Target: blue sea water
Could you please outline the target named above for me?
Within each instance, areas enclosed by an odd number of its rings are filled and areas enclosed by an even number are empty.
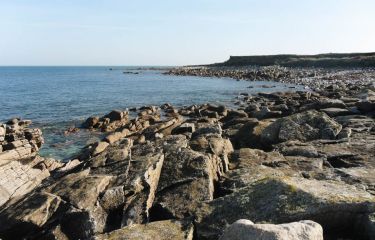
[[[78,125],[86,118],[92,115],[100,115],[108,112],[113,109],[122,109],[147,105],[160,105],[167,102],[179,106],[204,103],[208,102],[229,105],[240,92],[251,92],[290,91],[289,85],[270,82],[257,82],[237,81],[227,78],[208,78],[184,76],[174,76],[164,75],[162,69],[156,69],[132,67],[0,67],[0,121],[4,121],[13,117],[19,117],[32,120],[35,126],[42,128],[46,142],[40,154],[64,160],[71,157],[89,142],[101,136],[87,131],[81,131],[77,134],[66,136],[62,133],[70,126]],[[273,88],[262,88],[263,85],[277,86]],[[139,74],[123,74],[128,71]]]

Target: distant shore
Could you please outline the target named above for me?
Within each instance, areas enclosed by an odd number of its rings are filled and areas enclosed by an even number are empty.
[[[322,89],[330,85],[350,85],[365,86],[374,82],[375,76],[375,68],[367,68],[363,69],[355,68],[317,68],[307,67],[303,68],[299,67],[283,67],[275,65],[269,66],[230,66],[208,65],[206,66],[194,66],[180,67],[169,70],[164,74],[183,76],[219,77],[230,77],[238,80],[257,81],[272,81],[305,86],[312,89]]]

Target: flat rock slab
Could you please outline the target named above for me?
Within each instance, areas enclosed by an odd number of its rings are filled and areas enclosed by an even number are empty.
[[[369,222],[369,215],[375,211],[375,197],[367,192],[341,182],[329,181],[308,180],[301,178],[293,178],[286,177],[282,178],[268,178],[259,181],[247,187],[242,188],[230,194],[207,203],[203,203],[197,213],[197,232],[198,236],[204,239],[216,239],[222,232],[226,225],[234,222],[240,218],[250,219],[259,222],[279,223],[297,221],[305,219],[310,219],[320,223],[327,232],[339,229],[347,231],[360,232],[365,236],[370,234],[374,229],[374,224]]]
[[[35,193],[28,196],[9,207],[4,209],[0,212],[0,238],[7,239],[19,239],[28,234],[35,234],[39,228],[43,226],[59,209],[63,208],[64,202],[61,198],[55,195],[43,192],[44,193]]]
[[[203,201],[212,200],[214,192],[214,181],[217,180],[217,173],[218,169],[216,164],[217,160],[214,156],[210,157],[187,148],[183,148],[178,151],[170,151],[166,153],[166,155],[159,183],[156,203],[166,211],[170,212],[175,217],[182,218],[187,214],[191,215],[191,212],[195,209],[198,202]]]
[[[137,224],[119,229],[106,234],[99,235],[94,238],[96,240],[105,240],[109,239],[124,240],[156,240],[160,239],[167,240],[193,240],[193,225],[188,222],[183,222],[175,220],[166,220],[164,221],[159,221],[153,222],[146,224]]]

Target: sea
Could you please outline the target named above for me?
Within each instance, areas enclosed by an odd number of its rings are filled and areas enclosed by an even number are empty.
[[[239,81],[229,78],[197,77],[193,76],[174,76],[163,74],[168,69],[164,67],[132,66],[67,67],[0,67],[0,123],[15,117],[33,120],[32,127],[37,127],[42,129],[45,141],[40,153],[43,157],[51,157],[64,161],[71,159],[85,146],[101,138],[103,134],[81,129],[78,133],[68,134],[63,133],[70,127],[79,127],[87,117],[95,115],[100,116],[114,109],[124,110],[128,108],[138,107],[146,105],[154,105],[159,106],[167,102],[178,107],[204,103],[223,104],[231,107],[240,93],[248,93],[303,90],[302,86],[296,86],[274,82],[252,81]]]

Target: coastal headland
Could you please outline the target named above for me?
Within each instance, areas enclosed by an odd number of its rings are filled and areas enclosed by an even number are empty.
[[[85,147],[76,157],[65,163],[38,155],[44,141],[41,130],[30,128],[31,121],[13,118],[0,126],[0,239],[258,239],[261,235],[267,239],[352,239],[375,239],[375,74],[374,53],[364,54],[329,54],[309,56],[284,55],[247,57],[231,57],[227,62],[209,65],[180,67],[168,70],[165,74],[222,77],[251,81],[257,80],[290,83],[305,86],[305,91],[295,91],[251,94],[241,93],[234,101],[236,108],[208,103],[177,108],[167,103],[160,106],[145,106],[128,110],[114,110],[103,116],[92,116],[82,123],[83,129],[105,133],[101,140]]]

